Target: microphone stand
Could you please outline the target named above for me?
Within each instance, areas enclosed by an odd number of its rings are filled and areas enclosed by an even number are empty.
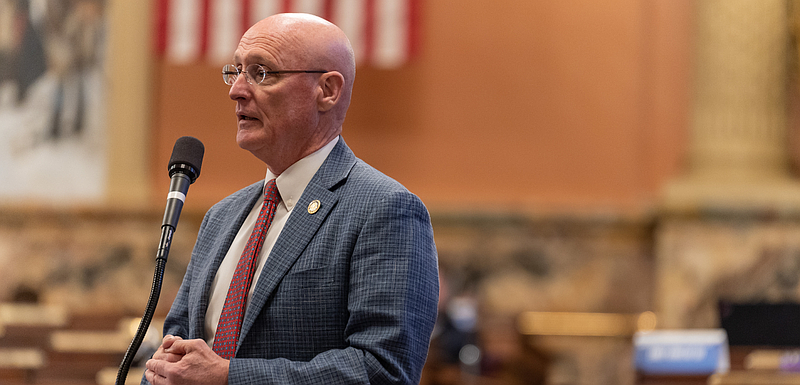
[[[167,260],[173,237],[189,186],[199,176],[204,150],[203,144],[195,138],[185,136],[178,139],[175,144],[168,168],[171,180],[167,203],[161,228],[161,236],[156,256],[156,266],[150,295],[144,315],[141,320],[137,331],[127,350],[119,369],[116,380],[116,385],[124,385],[132,362],[143,341],[156,309],[160,294]]]
[[[152,320],[159,298],[161,290],[165,268],[175,228],[170,225],[163,225],[158,249],[156,257],[156,266],[150,295],[144,315],[139,324],[138,329],[132,341],[127,350],[123,360],[120,366],[116,380],[116,385],[124,385],[132,362],[135,355],[141,345]]]

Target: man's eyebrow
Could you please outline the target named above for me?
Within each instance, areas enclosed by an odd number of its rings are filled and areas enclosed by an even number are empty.
[[[253,55],[247,56],[243,58],[238,55],[234,55],[234,64],[245,64],[243,63],[251,64],[257,64],[261,65],[265,67],[271,68],[276,67],[272,61],[261,55]]]

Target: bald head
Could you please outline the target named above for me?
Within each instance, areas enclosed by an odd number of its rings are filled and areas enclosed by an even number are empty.
[[[237,102],[236,113],[238,120],[237,141],[240,147],[248,150],[264,161],[273,172],[279,174],[293,163],[319,149],[341,133],[344,120],[350,102],[355,74],[355,63],[353,51],[349,41],[341,29],[321,18],[306,14],[277,14],[257,22],[243,35],[234,54],[234,64],[241,71],[254,64],[271,74],[258,84],[250,84],[253,75],[239,76],[231,85],[229,96]]]
[[[247,31],[242,38],[242,43],[267,38],[273,40],[274,48],[280,52],[283,68],[288,69],[317,69],[339,72],[344,78],[343,94],[335,109],[341,114],[341,122],[349,106],[356,69],[354,53],[350,41],[342,30],[332,23],[315,15],[299,13],[283,13],[270,16],[258,22]]]
[[[316,64],[331,70],[341,71],[343,75],[348,75],[352,78],[355,71],[355,64],[353,50],[349,40],[340,28],[324,19],[310,14],[292,13],[285,13],[270,16],[256,23],[245,33],[245,37],[251,34],[265,36],[273,36],[278,39],[284,39],[285,43],[291,44],[293,50],[299,60],[306,60],[309,62],[303,64]]]

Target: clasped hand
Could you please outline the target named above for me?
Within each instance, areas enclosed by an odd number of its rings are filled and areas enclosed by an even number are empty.
[[[151,359],[146,362],[145,378],[153,385],[209,384],[222,385],[227,385],[229,360],[219,357],[202,339],[185,340],[177,336],[168,335],[163,338],[161,345]]]

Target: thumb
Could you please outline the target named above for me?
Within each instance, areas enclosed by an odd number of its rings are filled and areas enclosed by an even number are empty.
[[[184,355],[190,352],[198,350],[204,347],[208,347],[205,341],[199,339],[187,340],[180,339],[176,339],[167,350],[166,348],[165,351],[169,353],[176,354]]]
[[[182,338],[178,336],[168,335],[166,335],[162,340],[162,348],[165,350],[169,349],[176,341],[182,340]]]

